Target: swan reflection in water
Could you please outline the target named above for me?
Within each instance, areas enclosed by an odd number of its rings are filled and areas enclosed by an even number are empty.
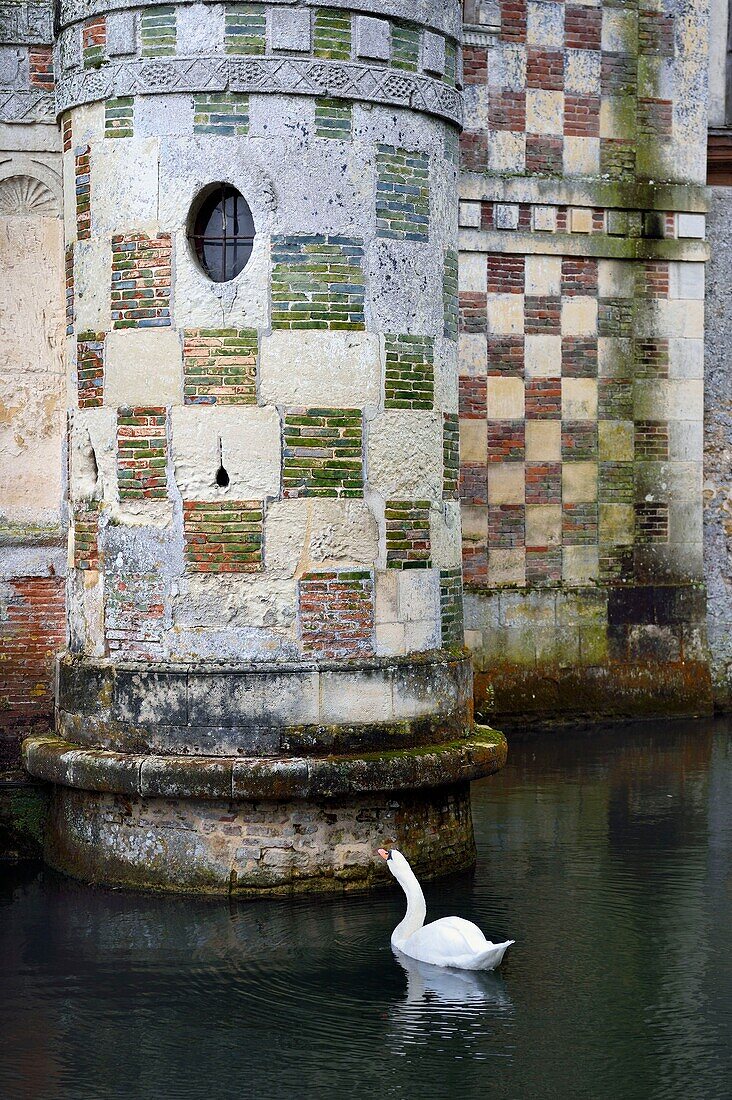
[[[471,1036],[481,1044],[493,1031],[492,1024],[513,1016],[513,1003],[504,980],[496,971],[471,971],[441,967],[412,959],[392,948],[395,957],[405,972],[407,980],[406,995],[400,1002],[392,1004],[389,1014],[391,1024],[390,1031],[397,1050],[400,1041],[405,1047],[423,1043],[429,1045],[438,1036],[445,1040],[458,1038],[469,1046]]]

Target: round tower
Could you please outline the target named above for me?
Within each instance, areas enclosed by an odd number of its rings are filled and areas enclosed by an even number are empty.
[[[422,0],[409,21],[399,0],[355,0],[351,3],[139,3],[110,9],[109,0],[62,0],[56,62],[64,157],[69,435],[69,517],[68,650],[58,666],[57,737],[26,742],[27,768],[55,784],[48,856],[56,866],[93,881],[172,889],[259,892],[363,886],[379,873],[374,848],[390,839],[404,845],[422,875],[473,862],[469,781],[500,766],[506,749],[501,737],[473,726],[471,671],[463,647],[457,428],[457,144],[460,121],[460,3]]]

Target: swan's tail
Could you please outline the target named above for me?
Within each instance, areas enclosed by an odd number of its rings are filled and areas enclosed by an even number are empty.
[[[500,965],[507,950],[516,941],[510,940],[500,944],[491,944],[486,950],[475,956],[471,961],[469,969],[478,970],[491,970],[496,969]]]

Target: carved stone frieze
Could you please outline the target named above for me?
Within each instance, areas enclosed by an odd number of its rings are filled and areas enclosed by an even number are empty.
[[[11,123],[55,122],[55,107],[53,94],[41,91],[9,91],[0,91],[0,122]]]
[[[52,42],[53,31],[52,2],[31,3],[18,0],[11,3],[0,3],[0,42],[6,44],[48,44]]]
[[[57,90],[57,109],[59,113],[80,104],[113,97],[162,93],[197,92],[230,90],[236,92],[289,94],[319,96],[336,94],[340,97],[403,106],[438,116],[459,124],[463,115],[460,93],[440,82],[426,77],[347,62],[342,63],[317,59],[274,58],[231,58],[213,56],[192,58],[133,59],[112,63],[96,69],[62,73]]]

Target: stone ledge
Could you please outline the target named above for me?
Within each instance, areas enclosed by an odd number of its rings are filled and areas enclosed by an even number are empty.
[[[23,759],[29,775],[47,782],[77,789],[154,798],[191,798],[207,800],[250,800],[289,801],[295,799],[331,799],[366,793],[435,788],[478,779],[496,772],[506,763],[507,747],[504,736],[487,726],[478,726],[468,739],[395,752],[382,752],[351,756],[295,757],[283,759],[139,755],[84,748],[56,737],[38,736],[27,738],[23,744]]]

